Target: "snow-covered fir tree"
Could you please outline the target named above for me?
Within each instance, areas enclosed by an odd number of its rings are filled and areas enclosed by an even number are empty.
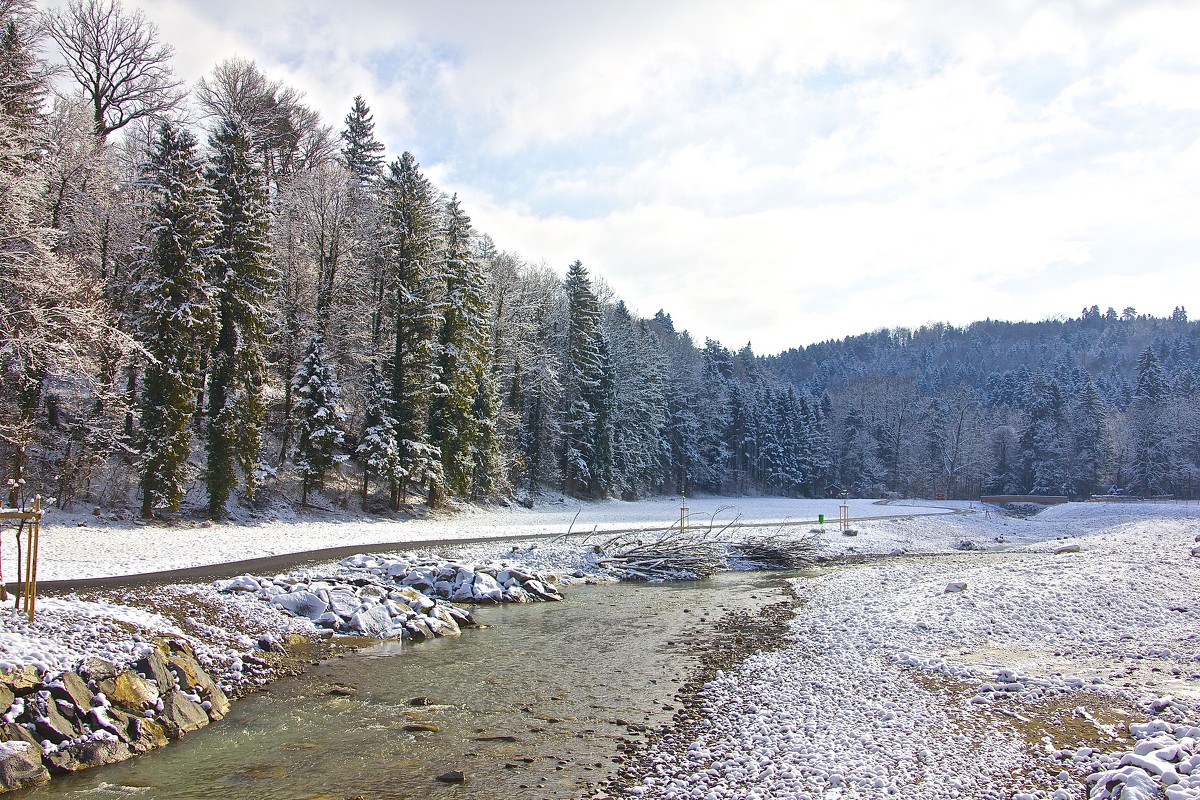
[[[1164,371],[1153,349],[1148,347],[1140,354],[1137,365],[1137,380],[1130,412],[1133,442],[1131,491],[1144,498],[1168,492],[1173,455],[1170,438],[1166,422],[1166,411],[1169,389]]]
[[[320,337],[314,336],[309,339],[304,356],[292,380],[296,421],[296,443],[294,462],[301,479],[301,504],[306,506],[311,487],[322,485],[327,469],[333,464],[335,448],[342,442],[343,435],[340,425],[344,417],[339,408],[340,390],[332,366],[327,362]]]
[[[392,294],[390,313],[392,324],[392,398],[403,471],[394,506],[405,500],[411,485],[423,487],[429,499],[435,499],[442,480],[441,454],[429,437],[429,416],[432,391],[437,381],[435,365],[435,336],[441,313],[442,280],[436,264],[437,244],[436,212],[433,187],[420,171],[419,166],[411,153],[406,152],[390,165],[382,187],[385,254]]]
[[[361,493],[361,505],[366,510],[372,478],[385,482],[391,493],[404,476],[396,430],[397,423],[394,417],[390,383],[379,368],[373,366],[367,382],[368,387],[364,416],[364,430],[355,454],[363,465],[364,472]]]
[[[202,354],[210,347],[215,330],[213,292],[208,280],[218,257],[215,242],[219,227],[213,192],[204,179],[203,168],[193,135],[167,121],[159,126],[149,160],[143,169],[142,186],[149,196],[146,238],[139,263],[140,339],[153,360],[147,363],[143,386],[141,428],[142,515],[151,518],[158,506],[177,510],[186,489],[191,433],[188,427],[201,385]]]
[[[564,391],[565,409],[561,458],[565,491],[570,494],[595,497],[604,495],[609,489],[612,467],[612,450],[611,370],[601,329],[601,311],[588,272],[578,260],[569,267],[564,284],[568,303]]]
[[[270,259],[268,203],[265,180],[254,150],[249,129],[242,124],[223,119],[211,139],[212,158],[207,177],[216,194],[219,229],[216,242],[218,259],[212,284],[216,294],[218,331],[211,356],[208,396],[207,481],[211,515],[220,516],[236,480],[235,464],[243,471],[247,500],[254,498],[265,408],[263,393],[267,377],[266,348],[268,306],[277,275]]]
[[[370,108],[360,95],[355,95],[351,110],[344,119],[345,127],[340,134],[342,142],[341,154],[345,164],[357,177],[361,183],[368,183],[378,179],[383,171],[385,146],[375,138],[375,124]]]
[[[479,412],[494,414],[495,404],[479,394],[486,388],[480,385],[487,359],[488,331],[487,301],[483,294],[485,286],[480,265],[474,254],[474,234],[468,218],[455,195],[445,204],[441,237],[442,250],[440,270],[445,282],[442,317],[437,336],[436,366],[438,379],[431,397],[429,427],[431,443],[440,450],[446,492],[466,497],[473,492],[480,465],[495,462],[495,455],[475,451],[481,446],[495,447],[495,440],[486,441],[480,438],[485,425],[494,428],[495,420],[476,417]]]

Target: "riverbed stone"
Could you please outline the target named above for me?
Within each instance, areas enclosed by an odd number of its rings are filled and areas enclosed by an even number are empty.
[[[11,688],[4,684],[0,684],[0,714],[6,712],[12,705],[15,700],[15,695]]]
[[[167,659],[168,666],[175,676],[176,681],[179,687],[189,691],[198,689],[203,692],[210,691],[215,685],[215,681],[210,677],[197,660],[192,650],[181,643],[173,643],[172,650]]]
[[[428,612],[427,617],[436,619],[443,623],[449,631],[440,635],[449,635],[456,636],[461,633],[459,625],[453,614],[451,614],[447,606],[438,604]]]
[[[49,780],[50,774],[42,762],[40,747],[25,741],[10,741],[0,745],[0,791],[8,791]]]
[[[211,687],[202,690],[202,696],[208,705],[206,709],[210,718],[215,721],[221,719],[228,714],[231,709],[231,702],[228,697],[220,686],[214,682]]]
[[[325,600],[315,593],[307,590],[301,590],[278,595],[271,601],[295,616],[307,618],[314,621],[318,620],[322,615],[326,613],[327,607]]]
[[[40,752],[41,745],[34,735],[23,725],[19,723],[0,722],[0,742],[12,742],[23,741],[37,746]]]
[[[33,666],[26,665],[12,669],[0,669],[0,684],[6,685],[14,695],[19,696],[29,694],[39,687],[42,679],[39,670]]]
[[[131,670],[124,670],[112,678],[99,682],[98,691],[104,694],[115,707],[131,713],[139,713],[156,704],[159,694],[149,682]]]
[[[115,737],[105,734],[72,742],[44,756],[43,761],[56,773],[68,773],[99,766],[116,763],[130,758],[133,754],[127,745]]]
[[[163,707],[159,720],[170,738],[177,738],[187,733],[200,728],[208,724],[209,718],[207,713],[200,704],[187,697],[178,689],[172,689],[162,696]]]
[[[503,599],[503,590],[494,577],[483,572],[477,572],[474,577],[472,592],[476,603],[499,604]]]
[[[132,752],[140,754],[167,744],[169,740],[164,726],[155,720],[145,718],[133,717],[128,720],[128,725],[123,737]]]

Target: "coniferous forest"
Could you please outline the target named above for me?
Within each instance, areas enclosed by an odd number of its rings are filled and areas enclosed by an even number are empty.
[[[15,503],[21,481],[59,503],[138,508],[148,517],[190,508],[221,518],[231,509],[278,501],[387,511],[415,503],[533,497],[544,491],[632,499],[660,493],[974,497],[989,493],[1192,497],[1200,488],[1200,405],[1196,393],[1200,332],[1181,305],[1168,319],[1092,306],[1073,319],[883,330],[763,357],[676,329],[667,310],[640,318],[580,262],[546,267],[532,254],[514,254],[471,225],[470,199],[445,195],[423,172],[416,153],[387,158],[365,98],[349,98],[343,120],[322,120],[302,94],[239,57],[223,59],[194,87],[185,87],[169,70],[171,51],[149,19],[110,0],[79,0],[43,13],[29,0],[0,0],[0,463]],[[51,50],[66,64],[52,86]]]

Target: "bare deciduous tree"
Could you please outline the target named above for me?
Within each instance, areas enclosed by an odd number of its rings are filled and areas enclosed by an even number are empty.
[[[146,20],[140,9],[127,14],[118,0],[72,0],[66,8],[47,13],[44,18],[46,32],[60,46],[67,68],[91,102],[96,133],[103,138],[137,119],[158,117],[178,108],[184,100],[183,82],[177,79],[168,64],[175,51],[170,45],[159,42],[157,26]]]

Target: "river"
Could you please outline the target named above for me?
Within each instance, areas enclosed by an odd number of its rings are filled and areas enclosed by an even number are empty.
[[[170,798],[174,800],[245,798],[276,800],[431,798],[586,798],[622,763],[622,747],[631,747],[650,729],[668,725],[679,704],[676,694],[720,618],[747,613],[785,597],[781,574],[728,572],[702,582],[567,586],[565,602],[481,608],[475,616],[487,627],[416,645],[384,642],[310,666],[301,676],[283,679],[236,702],[229,716],[160,750],[116,765],[53,779],[49,784],[11,795],[15,798]]]

